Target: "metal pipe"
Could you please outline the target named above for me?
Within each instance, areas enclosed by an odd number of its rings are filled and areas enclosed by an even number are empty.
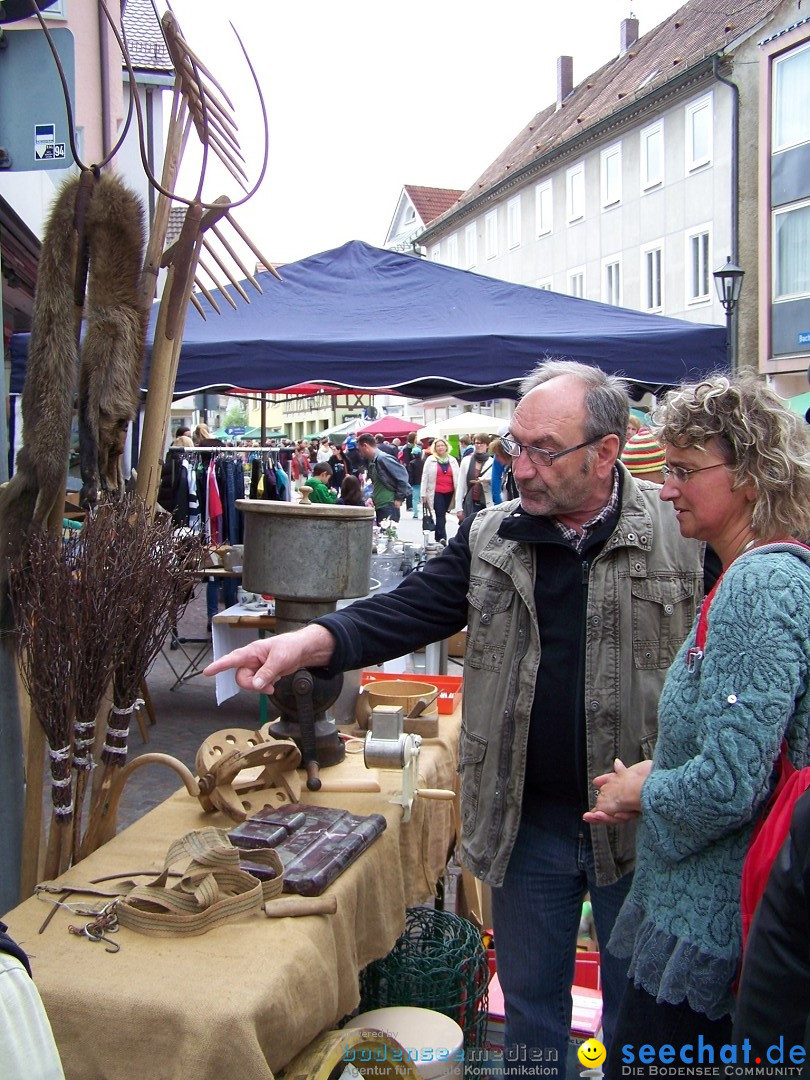
[[[110,120],[109,97],[110,90],[109,67],[109,55],[107,21],[100,4],[98,10],[99,51],[100,67],[100,96],[102,136],[102,146],[101,157],[106,158],[111,144],[110,135]]]
[[[715,79],[730,88],[732,93],[731,167],[731,260],[735,263],[739,262],[738,242],[739,224],[739,86],[719,73],[719,58],[716,53],[712,59],[712,72]]]
[[[731,260],[735,264],[739,263],[738,245],[739,241],[739,86],[719,73],[719,56],[715,53],[712,59],[712,74],[717,81],[729,87],[732,95],[731,160],[731,234],[730,242]],[[732,371],[738,368],[739,346],[739,334],[738,303],[732,312],[727,312],[727,331],[729,347],[729,366]]]

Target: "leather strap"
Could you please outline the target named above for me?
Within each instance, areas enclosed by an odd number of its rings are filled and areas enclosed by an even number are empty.
[[[275,876],[265,882],[240,868],[240,857],[248,852],[232,846],[226,831],[211,827],[191,832],[173,842],[166,855],[163,872],[146,885],[124,882],[117,885],[114,895],[121,897],[115,908],[120,925],[150,936],[199,935],[225,922],[251,912],[263,914],[265,902],[281,894],[283,887],[283,865],[277,852],[269,848],[249,851],[250,861],[267,867]],[[110,891],[92,885],[84,887],[79,883],[61,883],[47,882],[37,887],[37,891],[68,891],[110,896]],[[184,858],[190,858],[181,878],[168,887],[170,867]]]

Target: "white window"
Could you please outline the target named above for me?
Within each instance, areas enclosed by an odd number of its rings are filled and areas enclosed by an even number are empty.
[[[431,261],[437,262],[441,261],[441,248],[439,243],[436,246],[432,248],[430,253]]]
[[[622,286],[621,259],[615,255],[604,260],[602,264],[602,296],[603,302],[616,306],[622,306]]]
[[[810,141],[810,110],[806,107],[810,98],[810,44],[806,44],[775,60],[773,66],[772,90],[773,94],[773,132],[772,136],[773,150],[778,151]]]
[[[476,222],[467,226],[465,230],[465,238],[466,266],[468,269],[476,266],[478,259],[478,249],[477,226]]]
[[[66,6],[67,0],[55,0],[55,2],[48,8],[42,11],[43,16],[47,18],[49,17],[66,18]]]
[[[568,272],[568,293],[572,296],[580,298],[585,298],[585,267],[577,267]]]
[[[551,291],[553,284],[553,279],[549,277],[544,279],[538,279],[535,284],[535,286],[538,290],[547,291]]]
[[[453,267],[458,267],[458,234],[456,232],[447,238],[445,245],[445,252],[444,261],[446,265]]]
[[[566,202],[567,220],[569,224],[579,221],[584,217],[585,211],[584,163],[582,162],[566,171]]]
[[[711,273],[711,241],[709,225],[705,225],[693,230],[687,235],[686,246],[686,299],[688,304],[710,301]]]
[[[662,184],[664,179],[664,148],[663,121],[659,121],[642,130],[640,134],[640,166],[642,191],[647,191]]]
[[[773,301],[793,299],[810,296],[810,260],[807,255],[810,250],[810,199],[788,208],[781,208],[773,214]]]
[[[552,186],[551,180],[536,186],[535,191],[536,226],[537,236],[548,235],[553,229],[553,209]]]
[[[507,201],[507,243],[510,250],[520,246],[521,238],[521,215],[520,196],[516,196]]]
[[[663,248],[659,242],[642,250],[641,257],[641,305],[643,310],[654,312],[660,312],[663,307],[663,285],[662,270]]]
[[[686,168],[687,172],[697,169],[711,162],[712,158],[713,125],[712,110],[712,95],[709,94],[686,106],[685,113],[685,134]]]
[[[496,257],[498,253],[497,246],[497,211],[493,210],[486,214],[485,219],[485,253],[488,260]]]
[[[621,174],[622,166],[621,144],[617,144],[602,151],[600,156],[601,188],[601,203],[603,210],[620,204],[622,196],[622,178]]]

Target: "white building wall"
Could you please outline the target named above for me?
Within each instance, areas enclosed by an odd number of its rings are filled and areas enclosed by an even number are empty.
[[[694,321],[722,324],[725,317],[711,281],[709,298],[692,303],[687,296],[687,237],[690,230],[709,222],[709,273],[722,264],[731,252],[731,91],[723,84],[709,81],[660,112],[648,114],[623,131],[614,131],[576,156],[569,156],[548,172],[531,178],[478,209],[475,216],[454,221],[446,236],[429,243],[429,257],[448,263],[454,243],[459,251],[458,265],[507,281],[531,285],[545,284],[550,277],[553,291],[570,292],[570,273],[584,267],[586,299],[605,300],[605,263],[620,261],[622,305],[646,311],[646,285],[642,252],[660,241],[663,303],[662,314]],[[687,106],[709,95],[712,104],[711,161],[689,172],[686,160]],[[643,191],[641,177],[641,131],[660,119],[663,125],[664,177],[661,185]],[[603,208],[602,152],[616,145],[621,147],[620,202]],[[567,174],[581,164],[584,169],[584,217],[568,221]],[[553,231],[538,236],[537,187],[551,181]],[[520,245],[510,249],[507,204],[517,196],[520,200]],[[474,223],[477,239],[475,264],[468,263],[465,232]],[[494,253],[488,253],[485,218],[493,214],[496,220]],[[459,238],[451,244],[447,242],[450,235]]]

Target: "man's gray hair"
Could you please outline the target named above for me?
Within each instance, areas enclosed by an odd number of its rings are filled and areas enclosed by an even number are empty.
[[[584,400],[586,415],[583,435],[588,439],[609,434],[617,434],[622,449],[625,443],[629,411],[629,395],[626,381],[617,376],[608,374],[597,367],[570,360],[552,359],[541,362],[521,383],[519,389],[521,396],[552,379],[564,376],[572,377],[583,383],[586,388]]]

